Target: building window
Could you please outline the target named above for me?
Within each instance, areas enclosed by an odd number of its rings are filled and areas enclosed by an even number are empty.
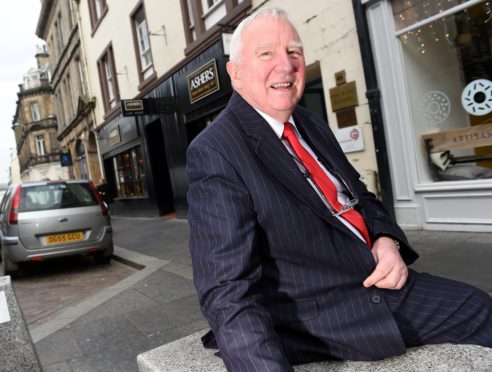
[[[61,87],[60,87],[58,91],[56,91],[54,96],[55,98],[55,105],[57,113],[57,121],[59,129],[61,129],[66,126],[67,126],[67,117],[64,106],[63,101],[63,95]]]
[[[464,7],[466,1],[443,2],[416,2],[392,0],[396,34],[400,44],[406,78],[412,129],[415,136],[416,152],[419,156],[419,165],[422,181],[434,181],[472,180],[482,178],[492,178],[492,146],[490,146],[490,134],[492,130],[492,46],[491,42],[492,29],[490,4],[484,2]],[[458,2],[463,6],[454,8]]]
[[[117,107],[116,106],[119,101],[119,94],[117,81],[116,76],[116,72],[112,47],[111,44],[105,51],[101,58],[98,61],[98,68],[100,77],[101,87],[105,112],[108,112]]]
[[[79,178],[84,179],[89,179],[88,169],[87,164],[87,158],[86,154],[85,147],[82,141],[79,139],[76,143],[76,147],[77,161],[79,173]]]
[[[56,41],[57,53],[58,57],[62,55],[64,46],[63,33],[60,22],[55,22],[54,24]]]
[[[251,0],[181,0],[181,4],[184,28],[185,28],[185,35],[188,46],[185,50],[185,54],[189,54],[194,49],[205,46],[204,41],[211,39],[216,39],[216,35],[223,29],[218,24],[226,25],[241,18],[242,14],[246,15],[246,11],[251,7]],[[232,27],[237,24],[231,24]]]
[[[38,102],[32,102],[31,105],[31,109],[32,121],[35,122],[41,120],[41,118],[39,106]]]
[[[113,163],[115,175],[117,192],[117,196],[121,198],[130,197],[143,197],[147,196],[144,167],[144,162],[139,145],[114,157],[113,159]]]
[[[72,30],[75,24],[74,15],[73,3],[71,2],[74,0],[66,0],[67,4],[68,19],[69,23],[69,27],[70,31]]]
[[[101,21],[107,12],[108,8],[107,5],[106,0],[88,0],[90,18],[92,30],[92,33],[94,33],[99,25]]]
[[[35,137],[36,143],[36,147],[37,155],[40,156],[44,156],[45,154],[45,142],[44,137],[43,135],[39,135]]]
[[[202,0],[203,14],[204,23],[205,27],[205,30],[208,30],[222,19],[226,14],[226,6],[224,0]]]
[[[85,74],[85,70],[83,65],[82,62],[79,57],[76,58],[79,75],[80,83],[80,90],[83,96],[87,96],[88,94],[86,84]]]
[[[139,72],[139,77],[141,82],[149,78],[153,75],[154,71],[150,43],[148,26],[143,5],[140,5],[132,15],[132,29],[134,37],[135,47]]]
[[[64,81],[66,95],[68,106],[69,106],[67,110],[68,111],[70,115],[70,119],[74,117],[75,115],[75,111],[74,102],[73,104],[74,97],[73,93],[70,79],[70,75],[67,74],[67,75]]]

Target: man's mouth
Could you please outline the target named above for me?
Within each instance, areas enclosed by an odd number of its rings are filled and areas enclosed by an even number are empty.
[[[293,83],[289,82],[284,82],[280,83],[276,83],[271,85],[271,87],[275,89],[284,88],[291,88],[293,85]]]

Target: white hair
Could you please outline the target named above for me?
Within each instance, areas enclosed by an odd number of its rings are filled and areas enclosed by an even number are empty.
[[[257,18],[264,16],[270,16],[275,19],[286,20],[290,22],[287,13],[283,10],[279,8],[273,7],[266,7],[268,8],[263,8],[255,12],[244,19],[240,23],[234,31],[230,41],[230,53],[229,60],[235,62],[239,62],[241,56],[243,44],[242,40],[242,36],[245,28]]]

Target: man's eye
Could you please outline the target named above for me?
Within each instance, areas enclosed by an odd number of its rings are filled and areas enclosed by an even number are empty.
[[[260,56],[264,57],[271,56],[272,54],[272,52],[270,51],[263,51],[265,52],[261,52]]]
[[[288,53],[289,55],[294,56],[303,56],[303,55],[302,51],[295,49],[297,50],[289,50]]]

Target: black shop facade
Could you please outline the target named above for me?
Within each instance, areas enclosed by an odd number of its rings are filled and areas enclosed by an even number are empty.
[[[186,219],[187,211],[186,195],[188,187],[186,175],[186,149],[191,142],[203,129],[207,127],[226,105],[233,91],[226,70],[227,57],[223,53],[222,42],[218,41],[199,55],[184,61],[170,73],[165,75],[153,88],[139,98],[121,100],[121,112],[98,130],[98,143],[106,180],[112,199],[110,210],[113,215],[154,217],[161,216],[175,216]]]

